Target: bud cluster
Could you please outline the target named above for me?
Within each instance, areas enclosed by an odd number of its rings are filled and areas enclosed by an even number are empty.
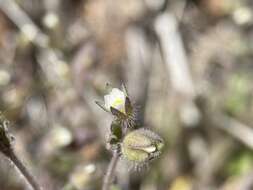
[[[109,149],[113,151],[117,151],[121,154],[123,159],[132,164],[134,164],[134,168],[139,168],[153,160],[159,156],[164,145],[164,143],[161,137],[152,131],[144,128],[139,128],[138,130],[137,117],[138,115],[135,107],[131,102],[125,86],[123,84],[122,90],[115,88],[111,88],[109,93],[104,96],[104,103],[96,102],[102,109],[114,116],[114,119],[111,124],[110,133],[108,141],[108,145]]]

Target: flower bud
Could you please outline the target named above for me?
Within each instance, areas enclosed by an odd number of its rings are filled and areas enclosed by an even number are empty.
[[[161,151],[164,145],[164,143],[160,136],[153,132],[147,129],[142,128],[133,131],[127,134],[124,139],[122,143],[121,149],[123,157],[128,161],[132,162],[138,166],[139,164],[142,165],[158,157],[161,153]]]
[[[117,88],[113,88],[110,93],[104,96],[105,108],[110,111],[111,109],[111,107],[125,114],[125,104],[126,94],[122,91]]]
[[[107,112],[108,112],[115,116],[116,119],[124,126],[128,128],[134,128],[137,124],[137,116],[136,118],[137,113],[135,112],[137,112],[136,108],[133,107],[127,92],[126,88],[123,84],[122,86],[122,90],[121,90],[117,88],[111,88],[109,93],[108,94],[104,96],[104,103],[97,101],[96,102],[97,105]]]

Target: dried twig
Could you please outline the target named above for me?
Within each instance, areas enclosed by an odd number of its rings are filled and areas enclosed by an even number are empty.
[[[239,141],[243,144],[247,146],[251,149],[253,149],[253,131],[252,127],[248,126],[233,118],[225,115],[226,114],[214,114],[211,116],[215,126],[231,135],[231,136]]]
[[[0,115],[0,152],[2,152],[6,157],[10,159],[19,170],[26,180],[33,188],[35,190],[41,190],[41,188],[33,176],[28,170],[15,153],[13,149],[11,141],[12,141],[12,138],[8,131],[8,126],[9,122],[3,118],[4,117]]]
[[[29,184],[33,187],[34,190],[40,190],[42,189],[33,176],[28,170],[22,162],[17,156],[13,150],[11,148],[11,151],[9,151],[5,154],[14,164],[19,170],[25,178]]]
[[[158,35],[161,45],[162,51],[164,58],[168,71],[173,88],[178,92],[193,97],[195,94],[195,90],[189,68],[186,56],[181,37],[177,29],[177,22],[173,15],[165,13],[157,18],[155,25],[155,29]]]
[[[28,39],[36,45],[40,47],[46,47],[48,44],[48,36],[41,32],[41,31],[33,22],[27,14],[12,0],[0,0],[0,8],[10,19],[23,33],[27,38]]]
[[[198,109],[194,102],[196,95],[196,91],[186,56],[185,49],[184,50],[182,39],[178,30],[178,24],[174,16],[168,13],[164,13],[157,18],[155,24],[155,29],[157,34],[160,41],[161,50],[163,54],[164,60],[170,79],[172,86],[177,94],[183,96],[182,103],[179,108],[179,112],[181,119],[185,126],[193,126],[197,125],[200,119],[200,114]]]
[[[65,75],[68,69],[67,65],[52,48],[49,47],[49,36],[43,33],[40,29],[24,11],[12,0],[0,0],[0,8],[18,28],[30,42],[32,42],[40,51],[37,57],[39,63],[46,77],[49,82],[56,86],[61,86],[62,84],[66,84],[67,81],[64,79],[63,75]]]

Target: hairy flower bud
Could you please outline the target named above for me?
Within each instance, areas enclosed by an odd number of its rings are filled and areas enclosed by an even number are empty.
[[[110,93],[104,96],[104,98],[105,108],[110,111],[111,109],[111,107],[125,114],[126,113],[125,108],[125,104],[126,94],[122,91],[117,88],[113,88]]]
[[[97,101],[96,102],[97,105],[107,112],[108,112],[115,116],[116,119],[124,126],[128,128],[134,128],[137,124],[137,120],[136,115],[137,110],[133,106],[128,95],[126,88],[123,84],[122,86],[122,90],[121,90],[117,88],[111,88],[110,92],[106,95],[104,97],[104,103]]]
[[[122,154],[125,159],[135,164],[136,166],[145,164],[154,159],[158,157],[161,153],[161,151],[164,145],[164,143],[161,137],[155,133],[147,129],[142,128],[133,131],[127,134],[123,140],[121,148]]]

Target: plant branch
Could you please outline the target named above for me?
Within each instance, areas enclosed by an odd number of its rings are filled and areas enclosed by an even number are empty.
[[[10,149],[7,153],[6,151],[5,154],[14,164],[19,170],[22,174],[28,183],[32,186],[34,190],[42,190],[42,189],[33,176],[24,165],[22,162],[17,156],[14,152],[14,151]]]
[[[17,156],[14,151],[12,146],[12,142],[13,138],[9,132],[8,129],[9,125],[9,121],[5,119],[1,112],[0,113],[0,152],[2,152],[6,157],[10,159],[13,163],[19,170],[26,180],[33,188],[35,190],[41,190],[40,186],[38,184],[35,179],[32,175],[27,169],[21,161]]]
[[[0,0],[0,8],[10,19],[29,40],[37,46],[40,47],[44,47],[48,46],[48,36],[42,32],[39,28],[25,12],[18,6],[14,0]]]
[[[119,157],[119,155],[117,151],[116,150],[113,154],[113,157],[111,159],[109,166],[108,166],[106,174],[104,178],[102,190],[109,190],[110,188],[110,186],[112,179],[113,178],[116,167]]]

